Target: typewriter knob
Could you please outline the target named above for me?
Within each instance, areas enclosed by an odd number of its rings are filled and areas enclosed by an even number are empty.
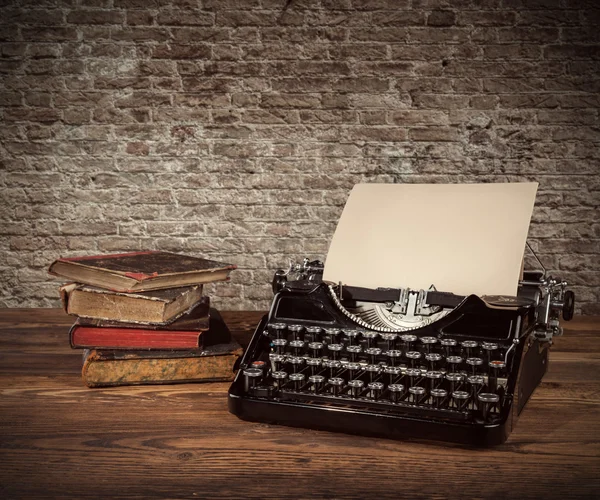
[[[575,302],[575,296],[573,291],[569,290],[564,293],[564,303],[562,309],[562,316],[565,321],[569,321],[573,318],[574,314]]]
[[[274,294],[276,294],[283,289],[287,281],[287,271],[283,270],[284,269],[280,269],[275,272],[272,282],[272,290]]]
[[[367,387],[370,391],[369,396],[374,399],[378,399],[380,397],[382,390],[383,392],[384,384],[381,382],[370,382]]]
[[[263,375],[263,370],[259,368],[247,368],[242,372],[245,378],[244,382],[244,386],[245,392],[249,392],[249,390],[256,386],[259,380]]]
[[[458,411],[463,411],[466,407],[468,403],[470,396],[468,392],[464,391],[453,391],[452,396],[455,405]]]
[[[358,359],[358,355],[362,352],[362,347],[357,345],[350,345],[346,347],[346,351],[350,354],[350,359],[353,363],[354,362]]]
[[[308,380],[311,384],[311,390],[314,392],[319,392],[321,389],[325,380],[325,377],[321,375],[312,375],[314,376],[310,376]]]
[[[361,367],[360,363],[354,362],[350,362],[346,364],[346,369],[348,370],[350,378],[354,378],[360,369]]]
[[[393,383],[399,375],[401,375],[402,371],[400,367],[392,366],[384,366],[384,371],[389,377],[390,384],[394,385]]]
[[[486,421],[488,420],[489,413],[492,408],[498,403],[500,398],[497,394],[491,393],[482,393],[478,395],[478,399],[479,405],[481,409],[483,420]]]
[[[447,396],[447,392],[446,390],[437,388],[438,389],[432,389],[430,392],[434,406],[438,408],[441,407],[442,404],[444,400]]]
[[[394,367],[397,361],[402,355],[402,351],[393,349],[384,353],[389,359],[389,364]]]
[[[404,392],[404,386],[401,384],[389,384],[388,388],[390,395],[390,400],[395,403],[399,401],[402,396]]]
[[[334,395],[338,395],[344,383],[345,382],[343,378],[339,377],[333,377],[328,379],[328,383],[332,388],[332,390]]]
[[[425,388],[418,386],[413,386],[409,388],[409,397],[411,402],[415,404],[418,404],[422,399],[426,392]]]
[[[430,391],[434,390],[439,384],[443,378],[443,373],[438,371],[430,371],[426,372],[425,376],[430,382]]]
[[[463,380],[463,375],[459,373],[449,373],[447,374],[446,375],[446,380],[448,381],[451,393],[455,392],[455,390],[459,387]]]
[[[302,386],[302,382],[304,381],[305,377],[306,376],[302,373],[293,373],[289,375],[289,379],[292,383],[293,381],[293,386],[296,391],[300,390]]]
[[[358,397],[361,391],[364,386],[364,381],[363,381],[359,379],[355,379],[348,382],[348,386],[350,387],[351,393],[354,398]]]

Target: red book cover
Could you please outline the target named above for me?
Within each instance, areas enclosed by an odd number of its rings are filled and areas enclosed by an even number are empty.
[[[169,349],[199,349],[202,331],[159,331],[150,329],[134,328],[104,328],[75,324],[70,331],[70,340],[73,348],[96,348],[119,349],[158,349],[162,350]]]

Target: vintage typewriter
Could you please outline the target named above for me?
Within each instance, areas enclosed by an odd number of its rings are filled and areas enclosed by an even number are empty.
[[[305,262],[275,273],[273,284],[275,296],[270,312],[262,319],[242,359],[237,376],[229,391],[229,410],[241,419],[392,438],[417,438],[483,445],[500,444],[506,440],[526,402],[547,371],[549,349],[553,336],[562,334],[559,317],[570,321],[574,310],[574,293],[566,289],[566,283],[537,272],[525,273],[516,297],[464,297],[444,292],[402,289],[372,289],[345,287],[322,281],[323,266],[320,261]]]

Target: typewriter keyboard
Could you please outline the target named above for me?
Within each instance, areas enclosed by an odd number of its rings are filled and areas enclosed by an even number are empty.
[[[430,418],[491,423],[499,416],[503,400],[507,397],[507,364],[511,345],[460,338],[442,338],[357,330],[325,329],[321,327],[276,323],[270,323],[263,333],[266,349],[243,371],[244,391],[250,397],[304,402],[310,404],[357,407],[393,413],[418,414]]]

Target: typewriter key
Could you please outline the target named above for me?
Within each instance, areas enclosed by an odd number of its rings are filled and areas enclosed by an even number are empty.
[[[422,337],[421,339],[421,343],[422,343],[427,353],[430,353],[433,346],[438,343],[438,339],[434,337]]]
[[[461,385],[464,378],[462,374],[458,373],[449,373],[445,375],[448,382],[449,388],[449,392],[452,393],[456,391]]]
[[[308,367],[311,374],[314,375],[317,373],[318,369],[321,364],[321,359],[317,358],[307,358],[305,362]]]
[[[321,356],[322,357],[324,344],[321,342],[312,342],[308,344],[309,351],[310,350],[313,357],[317,358]]]
[[[327,346],[329,353],[329,354],[333,360],[337,360],[340,356],[340,354],[343,348],[343,344],[330,344]]]
[[[467,407],[470,396],[468,392],[462,391],[455,391],[451,393],[455,406],[458,411],[463,411]]]
[[[384,342],[385,340],[386,346],[388,351],[391,350],[395,349],[395,342],[398,337],[398,334],[394,333],[382,333],[381,332],[380,337]]]
[[[331,387],[332,392],[336,396],[340,394],[341,388],[345,382],[343,378],[337,377],[333,377],[328,379],[328,383]]]
[[[483,387],[485,382],[484,378],[481,376],[474,375],[476,376],[468,376],[467,381],[471,389],[471,397],[474,405],[478,404],[477,403],[477,396]]]
[[[272,372],[274,372],[279,371],[282,367],[285,360],[285,358],[283,355],[275,353],[271,353],[270,352],[269,357]]]
[[[483,342],[481,346],[482,349],[484,354],[485,361],[488,363],[491,361],[494,355],[498,350],[499,348],[498,344],[494,343],[487,342]]]
[[[349,377],[350,379],[354,379],[360,370],[361,366],[359,363],[355,362],[350,362],[345,365],[345,366],[348,371]]]
[[[289,345],[292,350],[293,355],[295,356],[299,356],[301,355],[305,345],[305,342],[301,340],[294,340],[290,342],[289,341]]]
[[[417,368],[422,357],[422,356],[421,352],[417,351],[409,351],[405,353],[405,357],[406,357],[409,363],[412,368]]]
[[[490,392],[496,392],[498,385],[498,379],[502,374],[506,366],[505,361],[495,360],[489,362],[488,367],[489,365],[488,384],[488,388]]]
[[[287,362],[292,366],[292,370],[294,374],[295,373],[298,372],[301,368],[305,361],[302,357],[295,356],[291,356],[287,358]]]
[[[440,344],[443,348],[445,356],[447,357],[452,355],[453,351],[453,350],[457,345],[457,341],[453,339],[449,339],[447,338],[442,340],[441,339]]]
[[[353,379],[355,380],[350,380],[347,385],[350,387],[350,390],[352,397],[357,398],[360,394],[364,386],[364,381],[363,381],[359,379]]]
[[[259,368],[248,368],[242,371],[245,378],[244,381],[244,388],[245,392],[249,392],[252,388],[256,386],[263,375],[263,371]]]
[[[481,411],[483,420],[486,421],[488,420],[489,414],[493,407],[498,403],[500,399],[498,395],[493,393],[480,393],[478,397],[479,406]]]
[[[280,390],[285,382],[285,380],[287,377],[287,372],[283,371],[275,371],[271,373],[271,377],[273,378],[274,385],[277,390]]]
[[[300,325],[290,325],[289,324],[288,329],[292,334],[293,338],[293,340],[303,340],[302,335],[304,331],[304,326]]]
[[[409,386],[414,386],[416,385],[416,381],[420,379],[422,375],[422,373],[420,369],[416,368],[410,368],[406,369],[405,374],[407,377],[409,381]]]
[[[392,384],[394,383],[396,379],[400,376],[402,372],[400,367],[392,366],[385,366],[383,370],[389,377],[389,383]]]
[[[310,338],[311,341],[316,341],[320,339],[324,331],[325,330],[321,327],[317,326],[310,326],[306,328],[306,334],[305,336]],[[307,338],[305,338],[306,341],[310,340]]]
[[[429,371],[425,373],[425,377],[429,380],[429,384],[430,392],[439,386],[439,385],[443,379],[443,373],[438,371]]]
[[[446,359],[447,367],[449,372],[454,373],[458,372],[461,364],[462,364],[463,360],[463,358],[459,356],[448,356]]]
[[[311,391],[317,393],[322,389],[323,384],[325,380],[325,377],[321,375],[313,375],[308,378],[308,379],[311,385]]]
[[[447,396],[447,392],[446,390],[437,388],[438,389],[431,389],[430,393],[432,400],[432,404],[437,408],[443,407],[442,406]]]
[[[268,329],[271,333],[272,336],[277,339],[285,338],[286,335],[287,325],[283,323],[274,323],[270,325],[269,325]]]
[[[466,340],[460,343],[465,353],[465,357],[468,358],[472,357],[478,345],[479,344],[475,341],[470,340]]]
[[[425,355],[425,359],[428,363],[429,367],[429,370],[436,371],[439,366],[443,357],[439,354],[437,353],[429,353]]]
[[[367,386],[370,392],[369,393],[369,397],[374,399],[378,399],[380,396],[384,388],[384,384],[381,382],[370,382]]]
[[[298,391],[302,388],[303,382],[305,378],[305,375],[301,373],[293,373],[289,375],[289,380],[292,382],[294,390]]]
[[[344,333],[348,345],[356,345],[358,341],[358,337],[360,336],[360,332],[357,330],[345,330]]]
[[[424,396],[425,396],[426,392],[425,388],[418,386],[413,386],[409,388],[409,401],[414,404],[416,404],[420,403]]]
[[[367,348],[371,348],[375,346],[373,346],[374,340],[380,335],[376,332],[368,331],[366,331],[362,333],[362,336],[364,340],[365,338]]]
[[[365,371],[368,373],[370,381],[374,381],[377,377],[381,370],[381,366],[374,364],[369,364],[365,367]]]
[[[465,363],[471,367],[471,374],[476,375],[479,369],[482,365],[484,361],[480,358],[476,357],[471,357],[473,358],[467,358]]]
[[[395,366],[399,360],[399,359],[402,355],[402,351],[393,349],[384,353],[387,357],[389,361],[388,362],[390,366]]]
[[[401,334],[401,339],[403,342],[405,346],[405,351],[411,351],[414,344],[417,340],[417,336],[410,334],[403,334],[402,336]]]
[[[253,361],[250,366],[252,368],[259,368],[264,375],[266,370],[267,365],[266,365],[265,361],[259,360],[255,361]]]
[[[346,347],[346,350],[349,355],[350,361],[355,362],[357,361],[359,356],[362,351],[362,347],[357,345],[350,345]]]
[[[286,345],[287,345],[287,340],[282,338],[283,339],[274,339],[271,343],[272,346],[275,351],[275,353],[280,354],[284,354]]]
[[[400,384],[389,384],[388,387],[390,400],[395,403],[399,401],[401,399],[404,392],[404,385]]]
[[[327,343],[335,344],[340,342],[341,335],[344,333],[343,330],[337,329],[327,329],[325,332],[328,338]]]
[[[382,353],[381,349],[373,347],[372,347],[365,349],[365,354],[367,354],[368,358],[370,364],[375,364],[376,362],[376,358]]]
[[[326,360],[324,361],[323,362],[323,366],[329,369],[329,376],[333,378],[337,373],[339,370],[341,366],[341,362],[336,360]]]

